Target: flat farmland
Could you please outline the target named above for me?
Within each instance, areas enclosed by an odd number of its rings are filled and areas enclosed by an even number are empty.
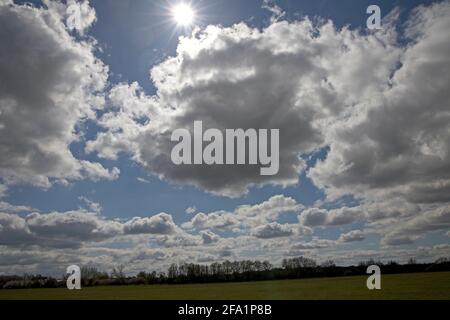
[[[70,291],[66,289],[36,289],[14,290],[0,290],[0,300],[226,300],[230,299],[239,300],[394,300],[398,299],[407,300],[427,300],[431,299],[450,300],[450,272],[441,272],[439,273],[430,273],[387,275],[382,276],[382,290],[374,291],[369,291],[366,286],[367,277],[345,277],[255,282],[181,285],[122,286],[84,288],[78,291]]]

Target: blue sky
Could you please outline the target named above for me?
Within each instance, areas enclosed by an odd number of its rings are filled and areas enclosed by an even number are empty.
[[[116,167],[120,170],[120,177],[108,180],[71,179],[67,185],[55,183],[48,189],[24,182],[8,184],[6,175],[1,180],[8,188],[7,194],[0,200],[15,206],[28,206],[42,213],[58,212],[62,213],[87,207],[84,199],[100,204],[102,217],[107,220],[120,219],[125,222],[134,217],[150,217],[163,212],[171,215],[178,226],[190,221],[196,214],[186,214],[186,208],[195,207],[197,212],[210,213],[223,210],[233,213],[240,205],[258,205],[278,195],[293,199],[305,209],[319,209],[332,216],[333,209],[352,208],[371,211],[372,206],[387,204],[394,211],[393,203],[400,203],[412,213],[395,213],[380,220],[355,219],[346,224],[334,223],[311,225],[315,233],[304,235],[301,241],[311,243],[323,239],[336,241],[344,234],[355,230],[365,234],[364,240],[346,243],[345,250],[374,250],[374,255],[384,250],[390,254],[396,250],[417,250],[421,246],[448,245],[449,241],[446,212],[450,199],[429,202],[412,199],[404,190],[421,190],[438,179],[431,169],[423,167],[415,168],[418,178],[411,181],[413,174],[394,181],[384,183],[394,170],[374,177],[376,170],[364,173],[364,165],[373,160],[360,160],[358,152],[340,155],[361,170],[353,176],[343,175],[346,181],[331,177],[323,178],[329,171],[317,171],[313,182],[308,176],[309,169],[318,167],[318,160],[332,167],[329,151],[342,152],[343,141],[335,141],[334,133],[322,131],[325,142],[317,144],[313,152],[304,152],[299,155],[307,164],[306,169],[299,173],[299,183],[283,187],[280,182],[261,186],[251,186],[248,193],[234,198],[212,194],[201,182],[196,186],[169,179],[160,179],[143,165],[133,160],[129,152],[121,152],[117,159],[105,159],[98,150],[89,154],[85,151],[86,141],[95,141],[99,133],[110,131],[100,123],[101,117],[110,112],[108,101],[105,109],[96,111],[96,118],[83,121],[78,130],[83,133],[83,140],[70,142],[68,148],[76,159],[98,163],[110,170]],[[158,88],[150,78],[150,70],[156,66],[160,67],[172,57],[176,56],[180,36],[189,37],[191,30],[178,29],[170,16],[171,0],[138,0],[128,1],[106,0],[92,0],[89,7],[95,10],[96,20],[84,36],[72,32],[73,42],[95,39],[92,49],[98,59],[109,68],[108,81],[104,90],[105,95],[118,85],[137,82],[147,100],[158,93]],[[409,56],[423,53],[418,49],[406,54],[401,53],[418,39],[406,39],[405,35],[412,10],[419,5],[429,6],[438,2],[447,10],[447,1],[376,1],[381,9],[383,17],[396,8],[401,10],[395,25],[399,35],[393,43],[387,35],[379,36],[366,30],[367,9],[374,1],[331,0],[309,1],[278,1],[269,3],[273,7],[278,6],[286,14],[276,22],[271,19],[272,13],[263,6],[263,1],[214,0],[190,2],[198,17],[196,24],[202,30],[209,25],[217,26],[222,31],[240,22],[261,30],[285,20],[292,25],[308,16],[318,25],[332,19],[337,34],[346,26],[351,30],[359,30],[355,38],[371,37],[385,43],[371,50],[384,50],[388,61],[381,62],[374,58],[374,73],[380,70],[380,83],[390,80],[382,74],[386,65],[391,64],[385,74],[396,72],[399,65],[409,61]],[[399,243],[401,247],[384,249],[380,244],[387,237],[383,230],[392,217],[406,226],[415,225],[407,230],[413,234],[404,235],[402,230],[391,231],[397,237],[388,246]],[[299,212],[284,212],[275,222],[288,225],[297,223]],[[443,228],[434,228],[420,222],[417,215],[436,215]],[[363,98],[365,93],[361,91],[361,99],[343,97],[341,101],[351,101],[349,108],[367,103],[370,99]],[[393,148],[402,160],[410,156],[400,145]],[[374,140],[373,146],[383,145],[381,136],[375,138],[368,127],[367,135]],[[353,83],[366,83],[355,76],[367,73],[367,66],[354,74]],[[378,133],[387,132],[397,135],[395,130],[374,125]],[[287,253],[292,242],[280,245],[280,255]],[[225,237],[233,236],[230,230],[212,230]],[[393,149],[387,148],[372,153],[383,160],[382,155]],[[119,248],[121,241],[134,241],[121,239],[104,245]],[[446,166],[440,165],[443,181],[447,181]],[[47,10],[40,1],[31,1],[41,11]],[[416,223],[420,225],[423,236],[415,237]],[[356,61],[342,70],[351,70],[361,62]],[[387,94],[385,89],[379,89],[372,97]],[[362,56],[370,56],[370,49],[361,48]],[[333,251],[332,246],[323,246],[326,255]],[[332,86],[338,88],[341,83],[338,76]],[[447,253],[449,249],[445,246],[436,254]],[[366,111],[376,119],[376,111]],[[30,1],[15,1],[17,6]],[[431,31],[422,38],[432,37]],[[329,72],[329,79],[334,77],[333,71]],[[30,212],[20,212],[24,218]],[[349,78],[341,77],[343,84]],[[344,44],[350,47],[353,40]],[[430,92],[430,97],[440,94]],[[424,130],[417,128],[414,134]],[[339,122],[342,118],[329,120]],[[432,137],[443,137],[437,133]],[[389,156],[384,164],[392,160]],[[330,196],[341,193],[337,198]],[[355,46],[362,45],[355,40]],[[429,103],[436,103],[431,97]],[[199,234],[197,229],[192,235]],[[125,141],[130,144],[136,141]]]

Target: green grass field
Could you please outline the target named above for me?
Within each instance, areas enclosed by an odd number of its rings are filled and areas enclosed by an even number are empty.
[[[382,290],[376,291],[369,291],[366,286],[367,277],[350,277],[292,280],[239,283],[188,285],[171,285],[85,288],[79,291],[70,291],[65,289],[0,290],[0,300],[8,299],[33,300],[118,300],[224,300],[232,299],[241,300],[267,300],[271,299],[278,300],[318,300],[335,299],[340,300],[407,299],[429,299],[450,300],[450,271],[441,273],[431,273],[392,275],[382,276]]]

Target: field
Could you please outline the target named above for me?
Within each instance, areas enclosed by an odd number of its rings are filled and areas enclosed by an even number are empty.
[[[239,283],[184,285],[133,286],[125,287],[104,287],[84,288],[79,291],[71,291],[64,289],[0,290],[0,299],[23,300],[109,300],[223,300],[233,299],[238,300],[323,300],[331,299],[340,300],[366,300],[381,299],[385,300],[400,299],[410,300],[415,299],[429,299],[450,300],[450,272],[429,273],[394,275],[382,275],[382,290],[376,291],[369,291],[366,286],[367,277],[350,277],[292,280]]]

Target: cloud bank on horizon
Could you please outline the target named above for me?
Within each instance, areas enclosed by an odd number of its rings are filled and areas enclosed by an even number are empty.
[[[343,264],[374,257],[387,260],[415,258],[427,260],[450,254],[448,235],[450,228],[450,43],[450,1],[441,1],[414,9],[399,32],[399,8],[385,16],[382,30],[368,32],[347,27],[337,28],[333,22],[307,18],[286,21],[281,7],[264,4],[273,14],[269,24],[261,30],[243,22],[231,26],[209,25],[180,38],[175,53],[148,70],[157,94],[147,94],[140,83],[109,83],[110,68],[97,57],[98,44],[88,31],[98,18],[89,1],[83,1],[84,25],[71,33],[65,25],[67,4],[46,0],[43,7],[16,4],[8,0],[0,1],[0,73],[0,200],[0,273],[10,273],[14,270],[56,272],[74,263],[82,264],[93,263],[105,268],[120,264],[131,266],[129,272],[147,268],[150,262],[156,269],[181,260],[208,262],[226,259],[265,259],[277,261],[288,255],[308,255],[319,260],[332,259]],[[67,212],[42,212],[28,206],[17,206],[7,202],[8,190],[25,185],[46,189],[56,185],[71,185],[84,180],[115,182],[122,174],[115,164],[123,156],[142,167],[152,176],[171,184],[193,187],[217,197],[242,198],[264,186],[278,187],[281,191],[258,204],[237,206],[234,210],[199,211],[194,206],[187,209],[189,221],[177,224],[170,212],[128,219],[112,219],[99,205],[86,199],[83,207]],[[280,128],[280,172],[274,176],[260,176],[258,166],[177,166],[171,163],[171,133],[178,128],[190,128],[197,119],[210,128]],[[282,192],[283,188],[294,187],[302,193],[303,177],[324,193],[326,199],[308,207]],[[96,161],[77,158],[70,148],[75,143],[82,143],[86,155],[96,156]],[[437,232],[446,240],[419,245],[415,243]],[[85,124],[88,120],[100,127],[93,137],[86,137]],[[323,229],[337,229],[340,235],[332,239],[323,237]],[[324,152],[325,156],[311,164],[307,158]],[[341,200],[351,196],[357,203],[352,205]],[[293,216],[295,221],[286,222],[285,215]],[[364,242],[370,242],[369,247],[357,247]]]

